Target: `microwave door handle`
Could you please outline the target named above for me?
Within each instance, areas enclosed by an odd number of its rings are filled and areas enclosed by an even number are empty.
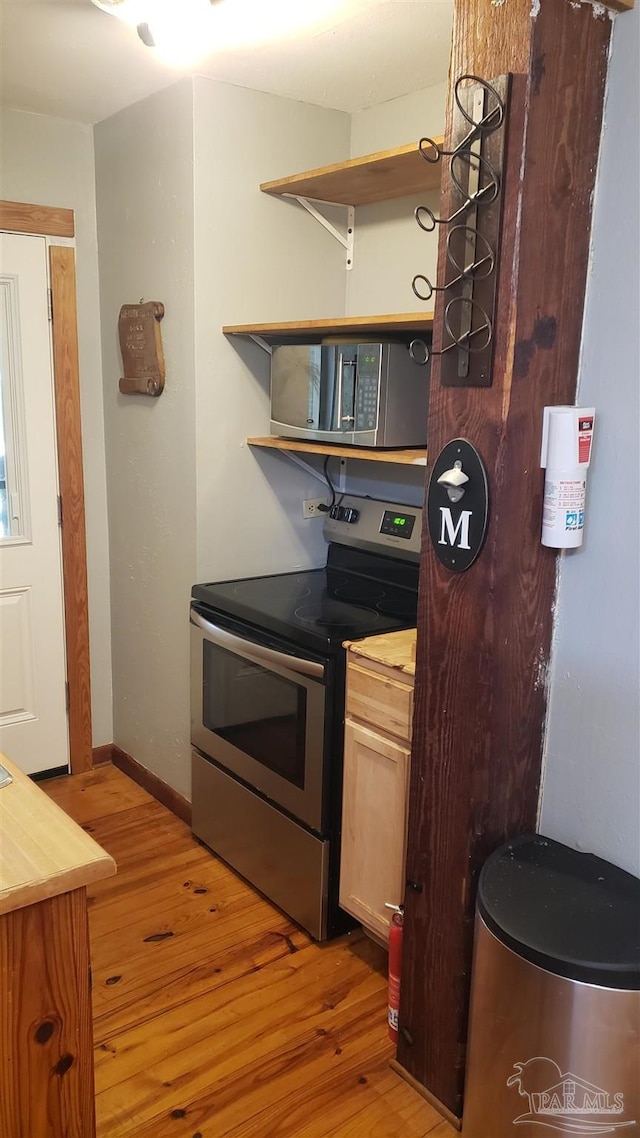
[[[344,430],[344,426],[342,422],[342,403],[343,381],[343,355],[341,350],[337,348],[337,385],[335,393],[334,405],[335,409],[335,421],[332,429],[339,431]]]
[[[302,659],[244,639],[208,621],[192,608],[190,614],[190,623],[202,631],[206,639],[219,646],[233,651],[251,661],[260,664],[274,664],[300,674],[320,679],[324,678],[324,665],[315,661]]]
[[[341,429],[346,430],[352,430],[355,423],[356,391],[356,369],[357,359],[351,358],[343,364],[341,402]]]

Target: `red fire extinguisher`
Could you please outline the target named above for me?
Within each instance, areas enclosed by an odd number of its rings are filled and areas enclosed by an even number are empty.
[[[393,910],[393,914],[389,934],[388,989],[388,1031],[389,1037],[393,1042],[397,1042],[398,1036],[398,1019],[400,992],[403,929],[403,907],[385,902],[385,907]]]

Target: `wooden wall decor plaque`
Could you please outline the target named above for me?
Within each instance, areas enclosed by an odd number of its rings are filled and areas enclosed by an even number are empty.
[[[123,305],[120,310],[118,322],[119,340],[123,363],[124,376],[119,380],[119,391],[124,394],[141,394],[156,397],[163,392],[165,380],[165,369],[160,324],[164,314],[164,304],[154,301],[135,305]]]

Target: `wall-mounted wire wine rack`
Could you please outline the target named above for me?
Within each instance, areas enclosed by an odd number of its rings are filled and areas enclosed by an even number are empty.
[[[447,226],[445,280],[434,285],[426,275],[419,273],[413,278],[412,287],[417,298],[427,303],[436,297],[436,320],[440,303],[444,303],[441,355],[441,384],[445,386],[491,386],[497,273],[502,211],[502,183],[506,134],[506,122],[511,76],[504,75],[488,81],[473,75],[463,75],[455,82],[452,150],[444,151],[432,138],[421,138],[419,145],[420,154],[428,164],[447,160],[450,183],[448,218],[437,217],[429,207],[420,204],[415,211],[416,222],[423,231],[432,232],[436,227]],[[414,341],[411,353],[422,362],[426,354],[434,354],[420,341]]]

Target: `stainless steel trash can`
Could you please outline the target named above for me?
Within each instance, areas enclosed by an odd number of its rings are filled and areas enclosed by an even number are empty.
[[[540,835],[517,838],[494,853],[483,867],[478,892],[462,1138],[559,1138],[563,1135],[619,1135],[629,1138],[640,1137],[640,880],[593,855],[581,853]]]

